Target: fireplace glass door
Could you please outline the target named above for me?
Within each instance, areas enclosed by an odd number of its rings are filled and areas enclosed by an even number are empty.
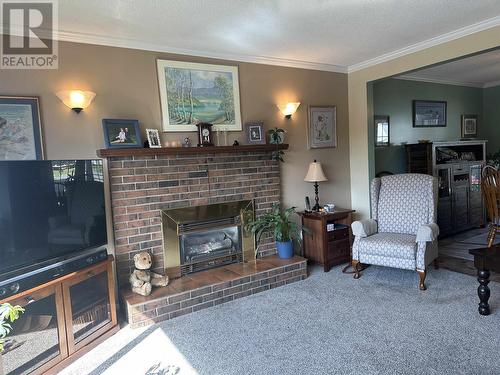
[[[239,225],[202,230],[185,233],[179,236],[181,261],[181,268],[184,264],[188,269],[185,271],[192,272],[211,268],[225,264],[241,261],[242,248],[241,250],[241,230]]]

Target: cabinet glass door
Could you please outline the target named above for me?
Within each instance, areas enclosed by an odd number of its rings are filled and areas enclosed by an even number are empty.
[[[438,169],[439,198],[445,198],[450,197],[451,193],[451,186],[450,182],[451,176],[451,172],[450,168],[444,168],[442,169]]]
[[[98,335],[102,328],[107,329],[109,324],[117,318],[112,316],[111,301],[114,303],[114,295],[111,300],[109,285],[109,275],[107,265],[104,264],[89,271],[75,279],[63,284],[63,292],[66,303],[65,305],[67,320],[71,319],[67,326],[68,334],[68,343],[70,354],[77,350]]]
[[[12,325],[12,331],[7,338],[2,356],[5,374],[27,374],[34,371],[41,372],[49,368],[67,356],[66,339],[64,329],[64,320],[62,308],[62,295],[60,285],[46,288],[29,295],[9,302],[13,305],[20,305],[26,310]]]
[[[481,191],[481,172],[482,166],[480,165],[475,165],[470,167],[470,191],[472,192],[476,192],[480,193]]]

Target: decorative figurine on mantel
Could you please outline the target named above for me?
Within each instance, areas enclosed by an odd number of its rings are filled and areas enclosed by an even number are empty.
[[[184,138],[183,142],[182,147],[191,147],[191,141],[189,137],[185,137],[187,138]]]
[[[198,147],[214,146],[213,145],[212,127],[213,125],[209,123],[204,123],[202,122],[195,125],[198,127],[198,139],[199,137]]]

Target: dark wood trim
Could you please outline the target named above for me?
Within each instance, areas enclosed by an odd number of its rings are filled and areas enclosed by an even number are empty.
[[[14,305],[26,306],[31,299],[38,300],[54,294],[56,309],[59,340],[59,346],[60,354],[55,358],[42,365],[33,372],[33,374],[54,374],[85,353],[89,351],[99,343],[113,334],[120,328],[117,322],[116,299],[116,292],[113,269],[113,263],[114,257],[109,254],[106,260],[69,274],[13,296],[1,301],[0,303],[9,302]],[[107,272],[107,282],[109,295],[110,317],[108,322],[103,323],[101,327],[87,337],[77,343],[74,342],[70,287],[81,282],[104,272]]]
[[[42,374],[45,375],[53,375],[57,374],[66,367],[70,364],[78,359],[112,336],[120,330],[120,326],[116,324],[116,326],[112,328],[93,341],[91,344],[86,345],[76,352],[70,356],[66,358],[52,367],[47,371]]]
[[[287,144],[281,144],[277,145],[273,144],[265,144],[263,145],[250,145],[228,146],[193,147],[176,147],[154,148],[139,148],[105,149],[101,149],[96,151],[97,156],[101,158],[136,156],[174,155],[216,154],[221,153],[257,152],[271,152],[279,150],[287,150],[290,146]]]
[[[89,272],[94,270],[102,265],[102,262],[100,262],[82,270],[76,271],[65,275],[59,278],[50,281],[44,284],[39,285],[33,288],[9,297],[0,301],[0,303],[8,303],[6,302],[13,303],[10,301],[16,300],[22,297],[27,296],[36,292],[49,286],[58,284],[74,277],[79,273],[84,272]],[[113,255],[108,255],[106,262],[112,263],[114,259]]]
[[[12,305],[17,305],[24,307],[28,305],[30,300],[40,300],[48,297],[54,294],[54,301],[56,309],[56,314],[57,326],[59,341],[59,354],[52,359],[44,363],[32,371],[30,374],[36,375],[43,374],[48,370],[68,357],[68,352],[66,342],[66,334],[64,318],[64,313],[62,299],[62,291],[60,283],[59,285],[50,285],[45,288],[33,291],[27,295],[20,296],[20,295],[12,296],[16,298],[10,300]]]

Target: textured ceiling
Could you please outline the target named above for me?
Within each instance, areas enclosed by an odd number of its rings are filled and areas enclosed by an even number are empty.
[[[500,50],[493,51],[461,59],[418,71],[402,76],[402,78],[426,81],[463,85],[477,87],[491,87],[500,85]]]
[[[494,0],[319,0],[83,0],[60,0],[59,5],[59,27],[62,39],[77,40],[106,44],[129,45],[136,48],[158,48],[175,52],[226,57],[232,56],[236,59],[255,58],[330,65],[345,69],[378,57],[489,19],[500,25],[500,0]]]

